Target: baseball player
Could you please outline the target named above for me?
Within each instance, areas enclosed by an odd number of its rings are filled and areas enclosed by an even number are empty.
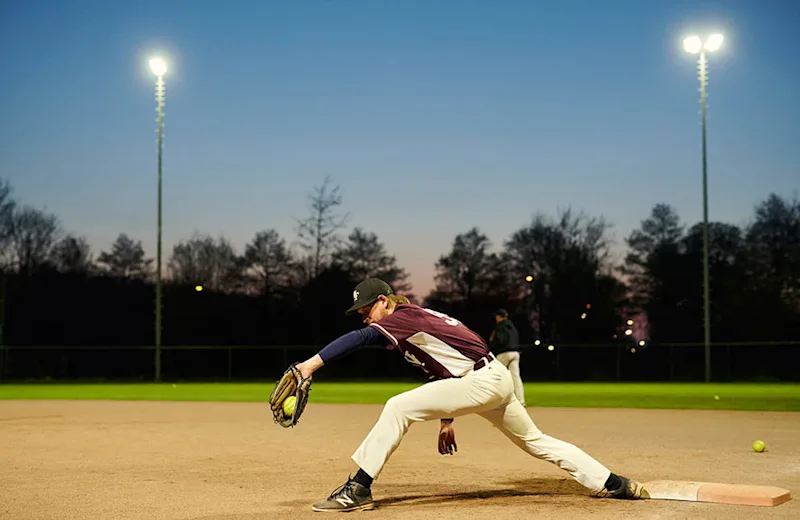
[[[523,383],[521,377],[519,365],[520,361],[519,334],[513,322],[509,319],[508,312],[504,309],[498,309],[495,313],[496,326],[490,337],[489,346],[492,353],[496,355],[497,360],[507,367],[511,375],[514,386],[514,392],[516,397],[524,407],[526,407]]]
[[[346,313],[359,312],[367,326],[339,337],[297,367],[304,378],[311,376],[320,367],[365,345],[378,344],[396,351],[427,374],[429,382],[393,397],[387,401],[377,422],[351,458],[358,466],[357,472],[325,500],[312,506],[313,511],[338,512],[373,509],[371,486],[413,423],[440,419],[438,446],[440,454],[452,454],[457,450],[453,422],[455,417],[475,413],[487,419],[517,446],[532,456],[555,464],[599,497],[630,499],[647,498],[646,492],[638,482],[615,474],[575,445],[542,434],[514,394],[514,386],[509,370],[491,354],[482,338],[456,319],[439,312],[408,303],[408,299],[394,294],[389,285],[380,279],[370,278],[358,284],[353,293],[354,303]]]

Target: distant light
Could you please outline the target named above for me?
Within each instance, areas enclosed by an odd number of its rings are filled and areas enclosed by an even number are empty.
[[[640,347],[644,347],[645,345],[645,341],[640,339],[639,344]]]
[[[714,34],[709,37],[704,46],[705,50],[712,52],[716,51],[720,48],[722,44],[724,39],[723,35],[719,34]]]
[[[586,304],[585,308],[588,310],[592,307],[591,306],[590,304]]]
[[[636,348],[634,347],[632,347],[630,351],[631,353],[635,354],[636,352]]]
[[[631,329],[626,329],[625,331],[625,335],[631,336],[630,335],[634,332]]]
[[[703,46],[701,39],[697,36],[691,36],[683,40],[684,50],[689,53],[694,54],[699,53]]]
[[[615,333],[612,337],[612,339],[617,339],[618,337],[617,333],[616,335]]]
[[[525,278],[526,282],[528,282],[529,283],[533,281],[534,277],[531,275],[527,275]]]
[[[581,315],[581,319],[586,319],[587,315],[586,313],[582,313]]]
[[[541,341],[537,339],[537,341],[536,339],[534,343],[537,347],[538,346],[541,344]]]
[[[149,60],[149,64],[152,72],[157,76],[163,76],[167,71],[167,65],[165,60],[161,58],[157,57]]]
[[[635,322],[631,319],[628,319],[630,320],[626,320],[628,321],[626,322],[628,326],[632,326],[634,323]]]
[[[195,288],[196,291],[199,292],[203,291],[204,287],[201,285],[196,285]]]
[[[554,345],[550,345],[547,347],[549,351],[553,351],[555,349]]]

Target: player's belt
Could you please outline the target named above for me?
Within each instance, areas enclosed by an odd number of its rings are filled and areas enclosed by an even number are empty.
[[[483,357],[474,364],[473,370],[476,371],[482,368],[488,364],[492,361],[496,359],[494,355],[490,352],[487,356]]]

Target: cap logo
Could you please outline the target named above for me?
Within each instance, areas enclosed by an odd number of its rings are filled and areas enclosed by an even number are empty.
[[[354,303],[358,300],[359,292],[360,291],[354,290],[353,293],[353,297]]]

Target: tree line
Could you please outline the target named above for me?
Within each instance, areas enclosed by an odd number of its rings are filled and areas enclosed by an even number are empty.
[[[291,241],[270,227],[256,233],[239,253],[227,238],[197,233],[178,242],[166,256],[164,279],[164,344],[322,344],[355,325],[341,314],[355,283],[369,276],[380,276],[414,301],[452,314],[487,336],[493,325],[492,310],[507,307],[521,331],[522,341],[570,344],[654,343],[702,341],[703,313],[702,282],[703,226],[684,222],[670,205],[660,202],[626,239],[627,255],[619,263],[612,258],[611,225],[603,219],[566,209],[554,217],[538,213],[496,248],[478,227],[456,235],[449,251],[436,261],[435,290],[420,297],[413,295],[408,273],[372,231],[350,225],[341,190],[329,177],[310,192],[306,216],[296,219],[295,235]],[[65,231],[57,216],[15,200],[11,184],[0,178],[0,267],[3,281],[2,340],[6,345],[151,345],[153,340],[154,261],[145,254],[141,241],[122,232],[110,248],[95,255],[85,237]],[[800,339],[800,201],[773,194],[756,204],[750,222],[743,227],[721,222],[710,222],[709,240],[712,341],[719,342]]]

